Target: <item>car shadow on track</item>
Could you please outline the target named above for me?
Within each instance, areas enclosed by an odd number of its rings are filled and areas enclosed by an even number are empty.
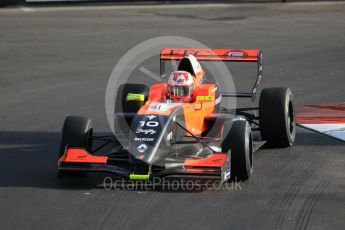
[[[57,162],[60,137],[60,133],[56,132],[30,132],[8,131],[2,131],[0,134],[0,187],[32,187],[56,189],[71,190],[97,188],[104,189],[104,178],[108,177],[108,174],[94,174],[90,173],[83,176],[71,176],[59,178],[57,175]],[[150,191],[165,192],[200,192],[204,189],[192,189],[187,191],[183,189],[171,189],[157,185],[153,187],[143,188],[128,188],[124,187],[115,189],[124,190]],[[111,176],[114,181],[119,178]]]
[[[30,132],[8,131],[2,131],[0,134],[0,187],[33,187],[57,189],[82,189],[97,188],[104,189],[103,182],[108,175],[104,174],[88,174],[87,176],[62,178],[57,178],[57,163],[58,145],[60,138],[60,133],[56,132]],[[298,146],[312,145],[316,146],[323,145],[344,145],[344,143],[321,135],[316,133],[308,132],[298,132],[295,145]],[[185,187],[181,187],[177,189],[157,185],[154,189],[150,188],[146,189],[138,188],[134,188],[134,190],[141,191],[174,192],[202,192],[207,188],[196,186],[196,189],[185,189]],[[120,188],[120,190],[132,190],[125,188]]]
[[[83,189],[97,187],[100,182],[102,182],[103,177],[96,175],[74,178],[65,178],[59,179],[57,176],[57,162],[60,137],[60,133],[56,132],[26,132],[4,131],[0,133],[0,187],[35,187],[69,189]]]

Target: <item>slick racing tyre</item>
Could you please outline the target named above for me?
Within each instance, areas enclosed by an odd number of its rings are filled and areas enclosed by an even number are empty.
[[[296,131],[295,115],[294,106],[294,100],[292,92],[289,88],[268,88],[263,90],[260,96],[259,109],[259,116],[260,128],[261,134],[263,139],[267,141],[267,146],[272,147],[288,147],[293,145],[295,139]]]
[[[92,123],[90,118],[88,118],[77,116],[68,116],[65,120],[62,131],[62,135],[60,144],[59,155],[59,159],[64,153],[66,148],[74,147],[77,148],[83,148],[90,152],[92,151],[92,140],[89,138],[92,137],[93,131]],[[73,171],[64,171],[58,170],[58,177],[71,176],[84,176],[87,174],[83,172]]]
[[[91,151],[92,147],[92,140],[90,140],[90,137],[92,137],[93,130],[92,123],[90,118],[88,118],[77,116],[68,116],[65,120],[62,131],[62,135],[61,140],[59,152],[59,158],[64,154],[66,147],[72,147],[83,148],[89,151]]]
[[[240,118],[242,119],[234,120],[230,128],[231,122],[224,122],[224,130],[230,130],[226,136],[223,140],[222,145],[222,151],[225,152],[232,151],[230,152],[231,158],[231,169],[230,167],[231,175],[230,181],[243,181],[249,179],[253,171],[253,145],[252,141],[251,128],[247,120]]]

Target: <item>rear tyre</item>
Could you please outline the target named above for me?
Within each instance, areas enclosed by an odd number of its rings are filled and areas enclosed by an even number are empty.
[[[272,147],[288,147],[293,145],[295,139],[296,131],[295,115],[294,106],[294,100],[292,92],[289,88],[268,88],[263,90],[260,96],[259,109],[259,118],[261,135],[264,140],[267,140],[267,146]]]
[[[74,147],[75,148],[83,148],[90,152],[91,152],[92,148],[92,140],[89,138],[92,137],[93,131],[92,123],[90,118],[87,118],[79,116],[68,116],[65,120],[62,131],[62,135],[60,144],[59,155],[59,159],[64,153],[66,148]],[[64,171],[59,171],[59,176],[73,174],[84,175],[83,173],[75,172],[72,173]]]
[[[231,123],[224,123],[224,130],[230,130],[226,136],[223,140],[222,145],[222,151],[225,152],[232,151],[230,152],[231,158],[231,176],[230,180],[235,181],[243,181],[249,179],[253,171],[253,152],[252,141],[251,128],[247,120],[242,119],[240,120],[234,120],[230,128]]]

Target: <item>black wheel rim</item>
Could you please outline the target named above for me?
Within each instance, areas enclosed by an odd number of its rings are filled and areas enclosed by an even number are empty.
[[[290,101],[288,105],[287,116],[288,127],[290,135],[292,135],[294,131],[295,127],[295,123],[294,114],[293,107],[291,101]]]

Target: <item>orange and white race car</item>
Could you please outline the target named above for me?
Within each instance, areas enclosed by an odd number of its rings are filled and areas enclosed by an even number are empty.
[[[88,118],[73,116],[67,117],[64,123],[58,162],[59,173],[70,172],[108,172],[132,180],[147,180],[157,177],[188,175],[213,177],[222,181],[228,181],[232,179],[245,180],[249,179],[253,171],[253,152],[257,150],[264,145],[275,147],[287,147],[293,144],[295,137],[295,120],[293,98],[290,88],[272,88],[264,89],[261,93],[258,107],[254,103],[256,92],[262,76],[262,53],[258,50],[222,49],[163,48],[160,53],[161,76],[165,82],[153,84],[149,87],[142,84],[124,84],[118,87],[115,109],[115,133],[121,133],[121,137],[114,135],[97,136],[93,134],[92,121]],[[217,82],[205,81],[205,73],[199,61],[250,62],[257,62],[257,73],[256,80],[251,92],[247,93],[235,92],[220,92]],[[244,108],[224,108],[221,101],[227,97],[239,97],[251,99],[253,106]],[[165,61],[179,60],[178,68],[165,79]],[[118,143],[114,148],[106,148],[112,143]],[[105,143],[96,146],[101,140]]]

